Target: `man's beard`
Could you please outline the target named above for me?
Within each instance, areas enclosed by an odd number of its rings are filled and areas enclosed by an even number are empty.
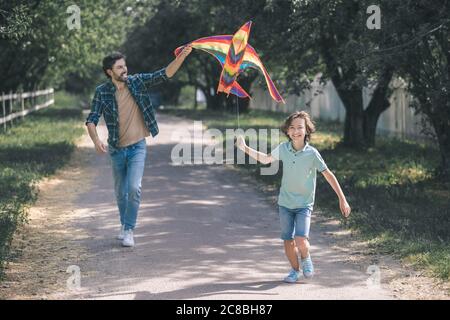
[[[115,79],[116,81],[125,82],[127,81],[127,76],[125,76],[125,73],[119,76],[116,76]]]

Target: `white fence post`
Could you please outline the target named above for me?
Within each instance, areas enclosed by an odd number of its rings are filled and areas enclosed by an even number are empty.
[[[10,100],[9,98],[9,114],[12,114],[13,113],[14,101],[12,94],[13,94],[11,89],[9,95]],[[13,117],[10,122],[11,124],[11,128],[13,125]]]
[[[4,92],[2,92],[2,102],[3,118],[7,117],[6,116],[5,101]],[[6,120],[4,123],[4,130],[6,133]]]
[[[25,111],[24,105],[23,90],[22,88],[20,95],[21,104],[22,114],[22,121],[25,117],[25,116],[24,109]]]

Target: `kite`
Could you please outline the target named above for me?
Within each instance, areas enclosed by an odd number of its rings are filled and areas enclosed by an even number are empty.
[[[250,98],[249,94],[240,86],[236,80],[239,74],[247,68],[253,68],[258,70],[264,75],[269,92],[272,98],[277,102],[286,103],[278,91],[264,66],[254,48],[248,43],[248,39],[252,22],[248,21],[233,35],[223,35],[206,37],[198,39],[180,47],[176,48],[174,52],[175,56],[179,55],[185,46],[190,45],[194,48],[202,50],[212,55],[218,60],[222,67],[222,71],[218,86],[217,92],[222,92],[235,95],[241,98]]]

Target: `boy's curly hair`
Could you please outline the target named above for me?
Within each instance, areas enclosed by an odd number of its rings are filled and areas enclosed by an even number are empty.
[[[289,128],[289,127],[294,119],[298,118],[305,119],[306,129],[305,142],[310,141],[311,137],[311,136],[316,130],[314,122],[310,119],[310,115],[307,112],[303,111],[296,111],[288,116],[283,124],[281,128],[281,131],[287,136],[289,140],[291,140],[287,133]]]

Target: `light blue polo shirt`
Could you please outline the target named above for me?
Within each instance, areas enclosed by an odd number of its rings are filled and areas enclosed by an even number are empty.
[[[283,165],[283,172],[281,186],[277,204],[290,209],[303,208],[308,208],[312,211],[315,197],[316,181],[316,171],[322,172],[328,168],[320,154],[315,148],[306,143],[302,150],[296,151],[292,146],[291,141],[282,143],[270,153],[274,159],[282,161]]]

